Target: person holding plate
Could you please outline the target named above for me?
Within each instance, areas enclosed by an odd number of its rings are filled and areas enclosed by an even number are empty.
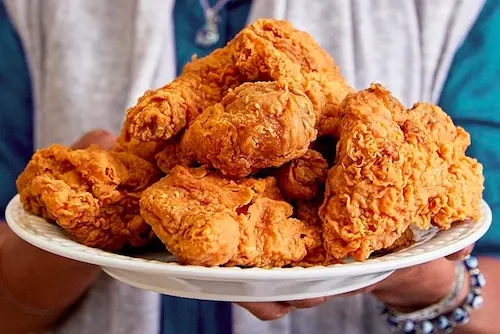
[[[78,148],[98,144],[105,148],[112,147],[123,120],[124,112],[146,89],[158,87],[173,79],[194,54],[201,57],[222,46],[248,23],[262,17],[285,19],[313,36],[335,59],[347,81],[357,89],[365,88],[373,81],[383,82],[405,105],[418,100],[427,100],[438,104],[471,134],[472,144],[468,152],[485,166],[486,187],[484,196],[495,214],[500,210],[500,151],[498,144],[500,80],[499,75],[500,3],[496,1],[425,0],[322,1],[274,0],[70,0],[3,0],[0,4],[0,189],[0,214],[16,192],[15,181],[35,149],[56,142]],[[398,271],[382,282],[348,295],[280,303],[245,303],[237,304],[180,299],[139,290],[118,282],[103,274],[99,268],[49,254],[22,241],[4,224],[0,224],[0,333],[54,332],[59,333],[143,333],[150,334],[233,333],[238,334],[277,333],[386,333],[390,331],[426,333],[451,330],[455,333],[498,333],[496,311],[500,306],[500,241],[500,227],[494,222],[490,230],[476,245],[473,257],[466,257],[473,250],[471,246],[452,256]]]

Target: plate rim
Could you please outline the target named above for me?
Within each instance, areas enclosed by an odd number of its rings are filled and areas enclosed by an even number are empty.
[[[36,247],[57,255],[78,261],[111,268],[149,273],[169,275],[178,277],[202,279],[207,280],[214,279],[234,281],[312,280],[368,274],[391,271],[421,264],[452,254],[476,242],[487,232],[492,223],[492,210],[484,199],[481,203],[482,209],[486,212],[484,221],[480,227],[469,237],[450,244],[444,245],[437,249],[411,256],[382,262],[360,264],[355,266],[345,266],[341,264],[326,266],[279,268],[266,269],[262,268],[214,267],[207,267],[188,265],[181,265],[175,262],[146,261],[128,260],[134,257],[104,251],[77,243],[69,238],[66,239],[80,246],[91,249],[92,253],[83,252],[79,250],[65,248],[38,237],[24,230],[13,216],[13,210],[17,206],[24,210],[20,201],[20,197],[18,193],[9,202],[6,208],[5,216],[7,223],[13,232],[22,239]],[[110,257],[95,254],[96,251],[114,255]],[[24,214],[38,218],[44,219],[25,212]]]

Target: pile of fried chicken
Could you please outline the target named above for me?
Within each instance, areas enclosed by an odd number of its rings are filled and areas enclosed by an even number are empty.
[[[413,241],[412,229],[449,228],[453,222],[479,219],[484,180],[480,163],[464,154],[471,140],[465,129],[454,125],[450,117],[437,106],[418,102],[409,110],[378,83],[358,93],[345,82],[333,60],[310,36],[284,21],[259,20],[246,28],[224,47],[201,59],[194,58],[179,77],[162,88],[146,92],[129,111],[115,149],[107,151],[96,146],[75,150],[56,145],[37,151],[16,183],[25,210],[57,224],[79,243],[111,251],[118,251],[128,247],[143,247],[158,237],[180,263],[207,266],[275,267],[328,265],[341,262],[348,257],[363,261],[376,251],[390,251],[407,246]]]

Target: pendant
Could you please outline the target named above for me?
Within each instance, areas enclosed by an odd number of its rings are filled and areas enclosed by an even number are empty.
[[[199,29],[196,34],[196,39],[195,41],[197,45],[205,48],[209,48],[213,46],[218,43],[220,39],[220,35],[216,26],[215,27],[207,24],[206,25]]]
[[[220,36],[218,26],[219,22],[219,18],[215,12],[211,10],[206,12],[206,24],[197,31],[195,41],[197,45],[205,48],[209,48],[213,46],[219,42]]]

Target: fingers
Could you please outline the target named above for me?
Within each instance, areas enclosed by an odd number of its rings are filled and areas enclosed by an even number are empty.
[[[112,134],[104,130],[93,130],[95,131],[88,132],[72,145],[72,149],[81,149],[86,148],[94,144],[99,146],[104,149],[111,149],[114,145],[116,141],[116,137]]]
[[[236,304],[244,308],[261,320],[274,320],[280,318],[284,316],[291,311],[295,309],[303,309],[308,308],[315,307],[327,301],[333,297],[330,296],[328,297],[322,297],[310,299],[294,301],[284,302],[256,303],[238,303]]]
[[[332,298],[331,296],[329,297],[322,297],[310,299],[294,301],[287,302],[287,304],[291,305],[292,307],[300,309],[314,307],[324,303],[325,302]]]
[[[268,303],[250,303],[245,302],[236,304],[244,308],[261,320],[274,320],[282,317],[295,308],[292,305],[285,303],[272,302]]]
[[[453,261],[457,261],[465,259],[465,258],[471,254],[474,248],[474,244],[471,245],[465,248],[460,251],[450,255],[446,257],[448,260]]]

